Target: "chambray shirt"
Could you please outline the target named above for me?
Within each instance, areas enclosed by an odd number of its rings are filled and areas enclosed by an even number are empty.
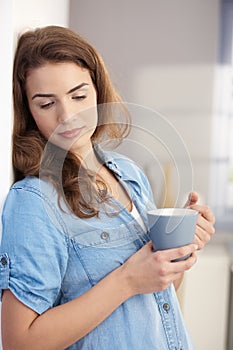
[[[0,290],[9,289],[24,304],[39,314],[57,305],[63,304],[83,294],[107,275],[122,264],[133,254],[149,241],[148,235],[134,218],[128,210],[118,203],[121,209],[118,216],[110,217],[102,210],[99,218],[81,219],[70,213],[64,202],[62,210],[58,207],[57,198],[57,193],[49,183],[34,177],[28,177],[14,184],[10,190],[4,206],[2,218],[3,231],[0,252]],[[173,284],[164,291],[150,294],[142,294],[131,297],[117,308],[113,313],[91,332],[67,349],[81,350],[193,350],[188,332],[185,328]],[[102,161],[115,175],[127,191],[147,227],[148,227],[147,211],[154,208],[153,196],[147,179],[139,167],[133,162],[114,152],[104,152],[99,147],[96,151]]]

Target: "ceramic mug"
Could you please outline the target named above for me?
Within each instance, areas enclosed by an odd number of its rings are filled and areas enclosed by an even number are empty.
[[[182,208],[163,208],[149,211],[148,216],[150,230],[149,234],[153,244],[154,251],[175,248],[187,245],[193,243],[198,214],[198,212],[192,209]],[[189,257],[184,255],[184,257],[173,260],[176,261],[183,260]]]

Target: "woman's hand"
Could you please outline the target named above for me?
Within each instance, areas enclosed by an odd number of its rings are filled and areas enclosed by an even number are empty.
[[[199,212],[198,217],[196,228],[194,241],[198,246],[199,250],[203,248],[210,239],[211,237],[215,232],[214,226],[215,220],[215,219],[214,215],[212,211],[208,206],[200,205],[197,204],[198,200],[198,194],[195,192],[190,192],[189,197],[185,207],[196,210]]]
[[[184,272],[192,267],[196,261],[196,257],[195,252],[197,247],[194,243],[183,247],[155,252],[153,250],[152,243],[151,241],[143,247],[136,253],[128,259],[122,267],[123,270],[126,275],[131,296],[133,295],[150,293],[164,290],[172,283],[176,280],[181,278]],[[186,260],[175,262],[170,262],[173,260],[191,254],[191,256]]]

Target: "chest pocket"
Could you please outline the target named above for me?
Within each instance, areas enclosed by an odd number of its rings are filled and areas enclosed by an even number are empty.
[[[132,223],[129,225],[118,225],[118,227],[111,227],[104,229],[95,229],[95,230],[80,234],[73,238],[73,244],[77,255],[92,285],[96,284],[100,280],[123,263],[149,240],[146,234],[143,234],[137,224]]]

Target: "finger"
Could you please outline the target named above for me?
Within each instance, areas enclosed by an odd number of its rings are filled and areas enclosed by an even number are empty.
[[[211,236],[206,231],[201,229],[202,228],[198,227],[197,228],[195,232],[195,236],[194,241],[196,244],[195,239],[196,237],[198,240],[198,245],[199,249],[202,249],[205,245],[205,244],[209,242]]]
[[[203,242],[202,241],[198,236],[198,235],[195,234],[194,239],[194,243],[198,246],[198,250],[202,249],[204,246]]]
[[[207,220],[200,214],[198,216],[197,222],[197,226],[195,227],[200,227],[201,229],[205,231],[209,234],[211,235],[215,233],[215,229],[214,228],[213,223]]]
[[[198,249],[198,247],[197,245],[192,243],[193,244],[191,244],[177,248],[169,249],[155,252],[154,254],[156,254],[158,259],[161,261],[172,262],[170,261],[177,259],[185,257],[183,256],[188,256],[193,253]]]
[[[194,252],[185,260],[181,260],[176,262],[172,262],[170,265],[171,272],[174,274],[180,274],[190,269],[196,263],[197,259],[196,253]]]
[[[207,206],[200,205],[196,204],[192,205],[191,204],[190,208],[196,210],[204,217],[209,221],[213,223],[215,222],[215,218],[211,209]]]
[[[184,207],[190,207],[188,206],[193,205],[197,203],[198,201],[198,194],[195,192],[190,192],[188,198],[187,202],[185,203]]]

